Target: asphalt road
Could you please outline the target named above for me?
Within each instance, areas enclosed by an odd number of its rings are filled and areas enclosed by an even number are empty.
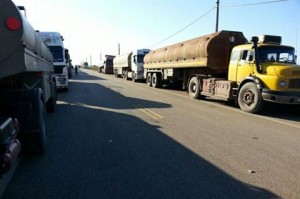
[[[40,157],[22,157],[16,170],[2,197],[4,199],[80,198],[165,198],[170,199],[185,198],[299,198],[300,194],[300,114],[292,109],[271,107],[264,113],[260,115],[247,114],[232,106],[225,103],[208,100],[203,101],[190,99],[185,92],[168,89],[159,89],[149,88],[143,83],[135,83],[87,70],[82,70],[70,80],[69,91],[59,93],[56,112],[47,116],[48,141],[46,154]]]

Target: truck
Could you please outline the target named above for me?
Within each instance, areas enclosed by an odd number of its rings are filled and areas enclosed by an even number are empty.
[[[58,32],[43,32],[37,31],[38,34],[42,40],[46,45],[49,49],[53,56],[54,71],[54,75],[57,89],[63,89],[68,92],[68,74],[69,58],[68,49],[64,48],[64,42],[63,44],[64,39],[62,35]]]
[[[47,135],[45,122],[47,113],[51,113],[55,111],[57,97],[55,83],[53,75],[54,75],[53,57],[50,51],[18,8],[11,0],[1,0],[0,3],[0,67],[0,173],[6,172],[18,157],[20,151],[28,153],[41,154],[45,152],[46,142],[46,135]]]
[[[146,81],[148,85],[156,88],[161,87],[164,82],[180,82],[192,98],[199,99],[209,97],[234,102],[244,111],[250,113],[260,113],[267,102],[282,104],[292,104],[298,107],[300,103],[300,66],[296,64],[295,48],[281,44],[282,38],[278,36],[271,35],[253,36],[249,43],[241,31],[229,31],[223,30],[164,47],[151,51],[144,57]]]
[[[144,80],[144,57],[146,54],[150,52],[150,50],[148,49],[136,49],[138,50],[122,55],[116,56],[113,61],[114,75],[116,77],[120,77],[120,76],[127,80],[127,79],[131,79],[134,83],[137,80]]]
[[[105,58],[102,65],[100,66],[99,71],[100,73],[109,74],[113,74],[113,59],[117,56],[113,55],[105,55]]]

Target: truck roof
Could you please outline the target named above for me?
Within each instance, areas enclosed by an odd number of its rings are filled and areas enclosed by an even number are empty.
[[[258,43],[258,48],[267,46],[272,47],[286,48],[290,48],[294,49],[294,47],[286,45],[283,45],[271,43]],[[239,45],[234,47],[234,50],[241,49],[245,50],[246,49],[253,49],[253,44],[251,43],[246,43],[248,44]]]
[[[64,39],[62,35],[58,32],[41,32],[37,31],[37,33],[41,38],[44,43],[48,46],[63,46],[61,47],[65,46],[63,44]]]

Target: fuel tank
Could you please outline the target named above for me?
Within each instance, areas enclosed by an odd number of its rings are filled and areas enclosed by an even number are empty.
[[[145,64],[144,67],[145,69],[160,68],[193,68],[206,67],[212,70],[223,72],[228,70],[228,65],[232,48],[235,46],[246,43],[247,41],[242,32],[232,31],[221,31],[217,32],[181,42],[154,50],[147,54],[144,59]]]
[[[26,18],[19,10],[17,6],[10,0],[1,0],[0,3],[0,72],[0,78],[12,75],[23,72],[38,71],[53,71],[53,65],[52,63],[53,59],[52,55],[46,46],[42,41]]]

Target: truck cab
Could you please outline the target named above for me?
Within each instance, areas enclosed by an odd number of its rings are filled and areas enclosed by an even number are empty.
[[[261,93],[261,100],[266,101],[283,104],[300,104],[300,66],[296,64],[295,48],[289,46],[281,45],[281,36],[274,36],[266,35],[264,36],[256,37],[252,39],[253,44],[240,45],[233,48],[229,65],[228,78],[229,81],[235,81],[240,89],[248,82],[254,82],[256,86]],[[255,102],[254,98],[258,96],[260,99],[260,96],[254,94],[248,90],[249,91],[239,95],[239,100],[245,102],[249,105]]]
[[[141,80],[145,79],[144,74],[144,59],[145,55],[149,53],[151,51],[148,49],[137,49],[139,50],[135,51],[132,57],[133,61],[132,59],[132,81]]]
[[[68,55],[66,50],[64,47],[63,42],[64,40],[60,33],[56,32],[38,32],[38,34],[47,46],[52,54],[53,56],[54,72],[54,76],[56,84],[57,89],[63,89],[68,90]]]

